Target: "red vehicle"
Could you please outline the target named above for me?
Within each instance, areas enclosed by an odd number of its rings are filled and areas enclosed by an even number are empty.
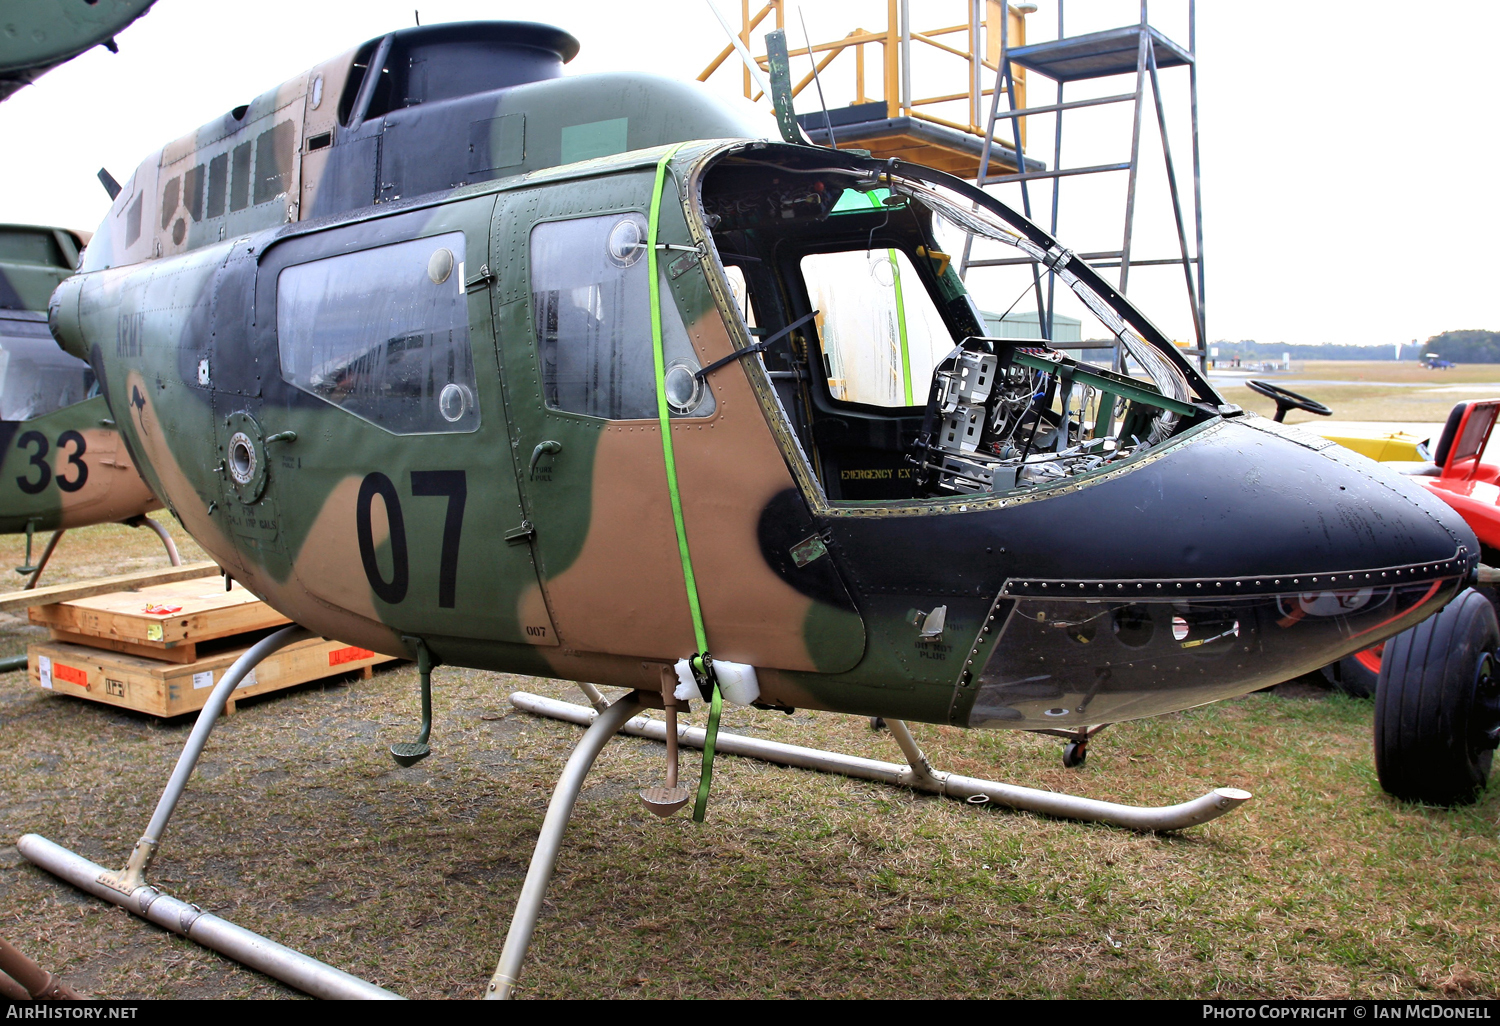
[[[1388,463],[1458,511],[1481,541],[1480,586],[1466,589],[1435,616],[1388,641],[1324,669],[1325,674],[1349,694],[1375,696],[1375,753],[1377,770],[1383,789],[1397,797],[1446,805],[1473,801],[1488,779],[1495,748],[1500,741],[1500,675],[1495,668],[1500,641],[1493,576],[1485,572],[1500,563],[1500,465],[1482,462],[1486,447],[1500,414],[1500,399],[1461,402],[1452,409],[1429,463]]]
[[[1389,640],[1324,668],[1323,673],[1346,694],[1375,698],[1374,743],[1377,772],[1383,789],[1401,799],[1445,805],[1473,802],[1488,780],[1495,749],[1500,745],[1500,629],[1495,612],[1500,600],[1493,585],[1500,583],[1500,563],[1500,465],[1482,462],[1486,447],[1500,414],[1500,399],[1460,402],[1452,409],[1429,462],[1389,462],[1385,464],[1424,487],[1456,510],[1477,535],[1481,549],[1480,577],[1437,614]],[[1276,401],[1278,422],[1292,408],[1330,416],[1328,407],[1268,382],[1251,380],[1247,387]]]

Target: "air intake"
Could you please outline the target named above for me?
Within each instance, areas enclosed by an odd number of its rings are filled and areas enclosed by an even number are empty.
[[[577,55],[581,44],[571,34],[551,26],[526,22],[480,21],[450,23],[402,30],[360,46],[340,103],[340,120],[348,125],[370,63],[378,61],[380,75],[363,116],[367,119],[403,108],[560,77],[563,65]]]

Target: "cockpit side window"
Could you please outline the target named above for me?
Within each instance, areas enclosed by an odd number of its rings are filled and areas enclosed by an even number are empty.
[[[551,409],[611,420],[655,419],[658,415],[646,242],[647,220],[635,211],[541,223],[533,229],[530,242],[532,309],[545,403]],[[670,416],[707,418],[716,410],[712,392],[694,375],[700,368],[663,267],[660,280],[664,380]]]
[[[0,420],[11,421],[29,420],[82,401],[98,393],[97,382],[89,365],[61,350],[51,336],[45,321],[0,319]]]
[[[395,434],[472,432],[480,427],[462,262],[466,251],[464,232],[454,232],[293,265],[280,271],[277,287],[278,337],[282,376],[292,385]]]
[[[857,251],[809,254],[801,259],[800,266],[810,303],[818,310],[817,333],[821,341],[823,368],[832,399],[883,407],[913,407],[925,404],[934,368],[953,348],[954,340],[908,256],[898,249],[861,249]]]

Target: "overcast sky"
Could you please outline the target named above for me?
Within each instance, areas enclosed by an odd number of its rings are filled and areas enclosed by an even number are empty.
[[[1456,328],[1500,329],[1500,217],[1493,47],[1500,34],[1500,4],[1470,0],[1424,5],[1378,1],[1274,5],[1202,0],[1197,30],[1209,336],[1267,342],[1392,344]],[[248,3],[159,0],[146,16],[119,36],[119,55],[96,48],[0,104],[0,220],[94,228],[109,204],[93,173],[103,165],[123,182],[146,154],[327,57],[413,20],[413,1],[260,0]],[[567,0],[548,4],[420,0],[422,23],[477,18],[547,20],[577,35],[583,48],[568,74],[634,69],[693,79],[724,43],[724,34],[702,0],[660,0],[652,4]],[[1123,175],[1068,179],[1063,187],[1059,236],[1079,251],[1116,248],[1123,219]],[[1152,112],[1147,111],[1136,256],[1171,256],[1176,246]],[[1123,105],[1073,116],[1065,124],[1063,166],[1122,160],[1129,154],[1129,112]],[[1172,334],[1189,338],[1180,269],[1134,270],[1129,295]],[[805,0],[802,8],[815,41],[836,39],[855,28],[884,29],[884,2]],[[1174,157],[1184,189],[1191,183],[1185,71],[1161,72]],[[1132,22],[1140,9],[1130,0],[1070,0],[1068,35]],[[960,23],[966,18],[963,0],[911,0],[916,28]],[[1185,0],[1152,0],[1151,20],[1185,45]],[[852,67],[846,54],[825,79],[830,106],[851,100]],[[1053,123],[1038,116],[1028,128],[1029,153],[1052,163]],[[1014,297],[1008,285],[976,274],[970,282],[985,305],[1003,307]],[[1031,42],[1056,32],[1056,0],[1042,0],[1028,22]],[[1068,98],[1130,90],[1132,79],[1069,87]],[[1030,104],[1052,103],[1052,83],[1033,77]],[[794,48],[802,38],[795,0],[788,0],[788,32]],[[710,83],[731,95],[740,89],[737,68]],[[1049,198],[1044,184],[1031,194],[1043,224]],[[810,89],[797,98],[799,113],[817,109]],[[734,0],[717,0],[722,10],[737,17]],[[1002,196],[1019,206],[1018,188]]]

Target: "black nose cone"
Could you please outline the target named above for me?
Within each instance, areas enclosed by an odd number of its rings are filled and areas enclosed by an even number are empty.
[[[1099,576],[1188,579],[1281,577],[1354,572],[1440,563],[1460,554],[1477,560],[1478,540],[1459,515],[1410,479],[1325,439],[1257,417],[1220,422],[1164,450],[1146,464],[1099,485],[1092,502],[1087,488],[1058,500],[1048,521],[1057,531],[1054,565],[1038,569],[1037,576],[1075,577],[1078,564],[1109,568]]]
[[[1007,580],[967,664],[983,669],[959,680],[955,722],[994,727],[1076,727],[1176,711],[1277,683],[1377,644],[1436,611],[1459,590],[1477,562],[1478,540],[1457,513],[1412,481],[1324,440],[1259,419],[1219,422],[1190,433],[1138,464],[1032,505],[1028,555]]]

